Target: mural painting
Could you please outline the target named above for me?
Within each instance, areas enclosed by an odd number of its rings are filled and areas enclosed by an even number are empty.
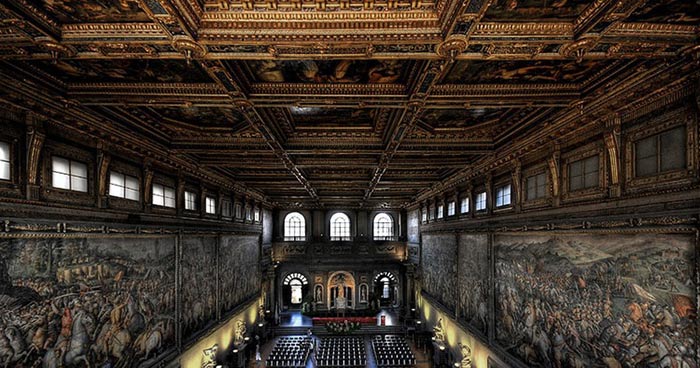
[[[216,320],[216,283],[210,281],[216,278],[216,236],[203,237],[183,237],[182,264],[182,333],[183,341],[187,341],[198,331],[203,329]]]
[[[692,25],[696,26],[700,21],[700,2],[689,0],[666,0],[662,1],[656,0],[647,0],[637,7],[628,19],[630,21],[639,22],[662,23],[669,23],[683,25]]]
[[[184,61],[176,60],[143,60],[113,59],[111,60],[58,60],[55,64],[50,61],[37,61],[29,63],[42,69],[68,83],[93,83],[97,80],[108,83],[211,83],[211,79],[202,68],[193,63],[189,65]]]
[[[262,60],[249,62],[249,68],[257,81],[267,83],[356,83],[385,84],[400,83],[405,70],[406,62],[398,60],[313,60],[295,61]]]
[[[222,316],[227,314],[244,301],[261,290],[261,274],[259,268],[259,257],[260,259],[258,240],[258,236],[225,236],[221,238],[219,254],[220,270],[219,274],[221,289],[221,308]]]
[[[376,110],[368,109],[335,109],[325,108],[303,107],[291,107],[290,112],[296,126],[311,126],[315,127],[330,126],[372,126]]]
[[[554,61],[550,60],[532,61],[482,61],[458,60],[444,79],[444,83],[449,84],[507,83],[580,83],[595,72],[604,68],[607,62],[600,60],[585,60],[581,62],[571,61]]]
[[[421,119],[428,124],[436,128],[460,128],[471,127],[479,124],[493,122],[498,122],[503,115],[510,110],[506,109],[479,108],[473,109],[437,109],[427,110]]]
[[[107,238],[5,239],[0,240],[0,359],[3,367],[29,367],[110,366],[129,367],[150,366],[167,350],[175,346],[175,239],[165,237],[138,238]]]
[[[459,317],[467,323],[475,328],[486,336],[488,335],[488,316],[489,276],[488,236],[484,234],[477,235],[461,234],[459,242],[459,263],[458,288],[459,292],[458,301]]]
[[[457,299],[457,277],[456,273],[457,261],[457,245],[455,235],[451,234],[427,235],[423,235],[422,264],[422,277],[423,289],[430,295],[438,300],[450,310],[455,310]]]
[[[696,329],[695,241],[693,235],[669,235],[655,234],[633,235],[507,235],[497,236],[495,243],[496,269],[496,341],[529,367],[695,367]]]
[[[60,0],[40,0],[41,6],[61,23],[71,23],[88,22],[95,23],[105,22],[109,23],[118,22],[150,22],[148,15],[139,7],[139,2],[131,0],[109,1]]]
[[[485,19],[490,20],[518,20],[520,19],[530,21],[537,19],[549,19],[554,20],[571,19],[576,18],[585,7],[593,2],[589,0],[556,0],[552,1],[542,0],[496,0],[490,6],[485,15]]]
[[[152,111],[164,118],[183,124],[187,124],[189,129],[198,129],[204,127],[219,127],[228,129],[245,124],[245,119],[239,111],[229,108],[191,106],[193,107],[173,107],[153,108]]]

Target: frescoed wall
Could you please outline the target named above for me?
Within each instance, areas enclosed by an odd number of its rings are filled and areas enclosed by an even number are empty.
[[[696,321],[695,244],[694,235],[637,234],[633,235],[558,235],[498,236],[495,241],[496,271],[496,341],[530,367],[571,366],[649,366],[670,367],[691,366],[695,360],[693,345],[697,338]]]
[[[56,238],[0,239],[0,306],[4,335],[5,349],[0,349],[4,362],[14,367],[29,367],[42,364],[46,367],[75,366],[87,363],[120,365],[128,367],[149,366],[154,358],[175,347],[175,269],[176,263],[175,236],[138,238],[122,237],[113,239],[101,238]]]
[[[258,235],[161,235],[61,234],[17,234],[0,238],[0,360],[3,366],[22,368],[27,367],[94,366],[149,367],[174,358],[179,343],[185,344],[218,321],[217,311],[218,293],[222,294],[221,309],[229,313],[260,292],[259,255]],[[219,276],[216,259],[223,258]],[[217,276],[222,280],[217,291]],[[180,312],[182,323],[177,323]]]
[[[454,310],[457,300],[457,272],[456,268],[457,264],[457,240],[454,234],[439,234],[433,235],[423,235],[423,240],[421,257],[422,273],[422,282],[423,288],[426,292],[440,301],[450,310]]]
[[[455,234],[423,234],[423,293],[438,304],[443,312],[498,356],[506,355],[509,364],[522,367],[652,367],[693,366],[697,342],[696,269],[697,233],[690,228],[685,232],[653,232],[609,233],[581,232],[461,233],[455,253]],[[454,292],[447,291],[455,281],[457,286]],[[453,259],[457,259],[457,273],[453,271]]]

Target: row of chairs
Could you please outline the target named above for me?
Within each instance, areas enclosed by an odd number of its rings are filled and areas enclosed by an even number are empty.
[[[331,367],[335,368],[342,367],[365,367],[367,364],[367,358],[364,339],[362,337],[350,336],[344,337],[328,337],[321,340],[316,353],[317,367]]]
[[[415,355],[409,346],[405,338],[401,336],[391,335],[377,335],[372,338],[372,347],[378,368],[414,367],[416,363]]]
[[[287,368],[304,368],[308,359],[311,343],[311,337],[286,336],[278,339],[278,340],[266,361],[266,367]]]

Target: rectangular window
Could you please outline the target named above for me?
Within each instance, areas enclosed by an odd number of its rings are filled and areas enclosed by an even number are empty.
[[[439,205],[438,207],[437,218],[439,219],[443,218],[444,213],[443,212],[444,207],[443,205]]]
[[[448,203],[448,216],[454,216],[455,214],[455,202],[453,201],[449,202]]]
[[[435,213],[434,208],[431,207],[429,210],[429,220],[434,220],[435,218]]]
[[[479,211],[486,210],[486,192],[481,192],[477,194],[475,203],[476,211]]]
[[[461,201],[461,210],[460,208],[461,213],[468,213],[469,211],[469,198],[467,197],[468,198],[463,198]]]
[[[533,175],[526,178],[526,200],[533,200],[546,197],[546,173],[541,173],[539,174]]]
[[[176,208],[175,192],[174,188],[169,187],[158,184],[153,184],[152,189],[152,204],[157,206],[161,206],[171,208]]]
[[[640,177],[658,174],[663,172],[686,168],[686,146],[685,127],[679,127],[668,131],[640,140],[635,143],[635,176]]]
[[[196,211],[197,209],[197,197],[195,193],[189,191],[185,191],[185,210]]]
[[[569,163],[569,190],[572,191],[580,190],[588,188],[597,187],[599,184],[599,156],[595,155],[590,157]]]
[[[11,180],[11,164],[10,145],[5,142],[0,142],[0,180]]]
[[[427,212],[428,211],[424,210],[422,212],[422,222],[427,222]]]
[[[52,186],[56,188],[82,192],[88,192],[87,164],[59,157],[52,157]]]
[[[216,199],[213,197],[207,197],[205,198],[206,206],[205,210],[207,214],[215,214],[217,213],[216,206]]]
[[[260,211],[261,210],[257,209],[254,212],[254,221],[256,222],[260,222]]]
[[[235,206],[235,218],[239,219],[242,218],[242,208],[240,203],[237,203]]]
[[[247,221],[251,221],[252,219],[252,215],[250,207],[246,207],[245,212],[245,217]]]
[[[496,189],[496,207],[503,207],[511,205],[511,184],[507,184]]]
[[[232,213],[232,206],[231,201],[227,200],[222,200],[222,216],[225,217],[231,217]]]
[[[130,200],[139,201],[140,186],[137,178],[112,171],[110,174],[110,180],[109,195],[114,197],[123,198]]]

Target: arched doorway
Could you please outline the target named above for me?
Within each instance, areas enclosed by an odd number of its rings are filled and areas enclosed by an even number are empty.
[[[328,309],[336,309],[340,308],[355,309],[355,278],[348,272],[340,271],[332,274],[329,279],[327,288],[329,297],[328,304]]]
[[[302,306],[304,299],[308,292],[308,280],[302,273],[290,273],[284,278],[282,291],[283,303],[285,309],[298,309]]]
[[[397,305],[398,301],[398,281],[395,275],[390,272],[381,272],[374,277],[374,295],[379,301],[381,306],[388,306]]]

